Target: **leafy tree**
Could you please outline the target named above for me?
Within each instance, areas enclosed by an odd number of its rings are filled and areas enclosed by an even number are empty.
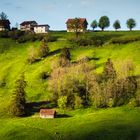
[[[60,57],[58,61],[58,65],[61,67],[64,67],[69,65],[70,64],[71,56],[70,52],[68,48],[63,48],[61,52]]]
[[[79,31],[81,28],[80,19],[78,18],[74,18],[76,19],[72,20],[70,26],[69,24],[70,28],[72,28],[74,31],[77,39],[79,36]]]
[[[116,20],[113,25],[114,29],[116,30],[121,28],[120,21],[118,20]]]
[[[81,98],[82,97],[76,96],[75,95],[74,108],[77,109],[84,107],[83,106],[82,102],[83,104],[83,102]]]
[[[3,12],[1,12],[0,15],[0,20],[7,20],[8,16]]]
[[[102,16],[99,20],[99,24],[98,25],[102,30],[102,31],[106,28],[110,26],[110,22],[108,17],[106,16]]]
[[[96,20],[93,20],[92,24],[91,22],[91,28],[92,26],[93,30],[98,27],[98,24]]]
[[[25,90],[26,85],[26,81],[24,80],[25,78],[24,79],[24,74],[22,74],[19,79],[15,82],[16,86],[15,87],[15,91],[14,89],[11,105],[11,110],[10,110],[12,115],[17,116],[22,116],[26,114],[26,104],[25,93],[26,95],[24,88]]]
[[[116,78],[116,72],[114,68],[113,64],[110,58],[109,58],[105,64],[104,66],[103,75],[105,79],[106,80],[110,80],[108,79],[113,80]]]
[[[132,18],[131,18],[127,20],[126,25],[127,23],[127,28],[129,28],[131,32],[131,30],[136,26],[136,21]]]
[[[61,96],[58,100],[58,107],[62,109],[66,109],[67,103],[67,96]]]
[[[61,56],[62,56],[68,59],[69,60],[71,60],[71,56],[70,52],[68,48],[63,48],[61,52]]]

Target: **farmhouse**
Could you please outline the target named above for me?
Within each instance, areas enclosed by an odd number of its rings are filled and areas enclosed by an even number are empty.
[[[48,33],[49,31],[50,26],[47,24],[43,25],[38,25],[34,26],[34,32],[37,33]]]
[[[87,29],[88,22],[87,22],[86,18],[78,18],[79,22],[78,28],[79,26],[78,31],[81,32],[85,32]],[[67,32],[74,32],[75,30],[72,25],[75,19],[68,19],[66,23],[67,27]]]
[[[10,21],[8,20],[0,20],[0,31],[9,31],[10,29]]]
[[[56,114],[56,111],[52,109],[40,109],[40,118],[55,118]]]
[[[25,31],[33,31],[34,30],[34,26],[38,25],[37,24],[37,22],[35,21],[25,21],[21,23],[20,26],[20,30]]]

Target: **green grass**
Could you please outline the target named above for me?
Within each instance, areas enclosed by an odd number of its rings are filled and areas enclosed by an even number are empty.
[[[0,120],[0,139],[8,140],[12,140],[16,139],[21,140],[33,140],[31,139],[40,140],[50,140],[54,139],[63,140],[84,140],[88,139],[88,140],[92,139],[99,140],[135,140],[138,135],[139,135],[140,127],[140,118],[139,120],[140,112],[140,108],[134,108],[120,107],[122,108],[95,110],[91,108],[73,111],[69,111],[65,112],[70,116],[66,118],[46,119],[39,119],[38,115],[30,117],[25,118],[3,119]]]
[[[27,64],[27,59],[28,49],[30,46],[39,47],[40,42],[30,42],[19,44],[14,41],[10,39],[0,39],[0,140],[13,140],[17,139],[22,140],[30,140],[34,139],[38,140],[59,139],[71,139],[69,140],[78,139],[83,140],[81,139],[119,140],[123,140],[136,139],[137,134],[140,130],[140,108],[136,108],[130,109],[123,107],[120,108],[96,110],[92,109],[84,109],[73,111],[66,111],[66,113],[72,117],[64,118],[59,118],[51,120],[44,120],[39,118],[34,115],[29,117],[23,118],[10,118],[7,113],[7,108],[10,102],[12,93],[14,86],[15,81],[19,76],[24,71],[27,83],[26,91],[27,95],[27,102],[37,102],[47,100],[49,100],[48,80],[41,80],[40,75],[43,72],[50,72],[54,61],[60,54],[60,50],[65,47],[69,47],[71,52],[72,60],[70,61],[75,61],[87,56],[90,58],[94,58],[91,61],[97,68],[98,73],[102,72],[103,65],[109,57],[112,59],[114,63],[116,68],[122,63],[126,60],[132,60],[134,64],[135,68],[134,73],[136,76],[140,76],[140,61],[139,57],[140,53],[140,41],[130,43],[121,45],[114,44],[116,45],[106,43],[104,46],[100,47],[86,46],[88,47],[74,47],[66,40],[74,35],[72,33],[58,32],[54,32],[51,34],[58,37],[58,41],[49,43],[50,51],[55,53],[42,60],[31,65]],[[130,36],[137,35],[140,33],[138,30],[133,32],[95,32],[86,34],[89,36],[107,36],[111,38],[119,36]]]

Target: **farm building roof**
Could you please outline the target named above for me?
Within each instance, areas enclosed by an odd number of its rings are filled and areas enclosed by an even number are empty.
[[[87,22],[86,18],[77,18],[79,19],[81,24],[86,23],[84,22],[88,23]],[[73,18],[69,19],[68,19],[66,23],[67,24],[72,22],[76,19],[75,18],[71,19]]]
[[[51,109],[40,109],[40,114],[43,115],[53,115],[57,112],[55,110]]]
[[[20,25],[25,26],[23,25],[33,24],[37,24],[37,22],[35,21],[25,21],[20,24]]]

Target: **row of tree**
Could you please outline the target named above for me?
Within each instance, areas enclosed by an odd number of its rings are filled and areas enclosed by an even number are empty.
[[[99,22],[98,22],[95,20],[94,19],[92,23],[91,24],[92,29],[93,27],[93,30],[98,27],[101,28],[102,31],[106,28],[110,26],[110,21],[108,17],[106,16],[102,16],[99,20]],[[132,30],[136,25],[136,21],[132,18],[131,18],[127,20],[126,23],[128,29]],[[116,30],[121,28],[121,25],[119,20],[116,20],[113,24],[113,28]]]

